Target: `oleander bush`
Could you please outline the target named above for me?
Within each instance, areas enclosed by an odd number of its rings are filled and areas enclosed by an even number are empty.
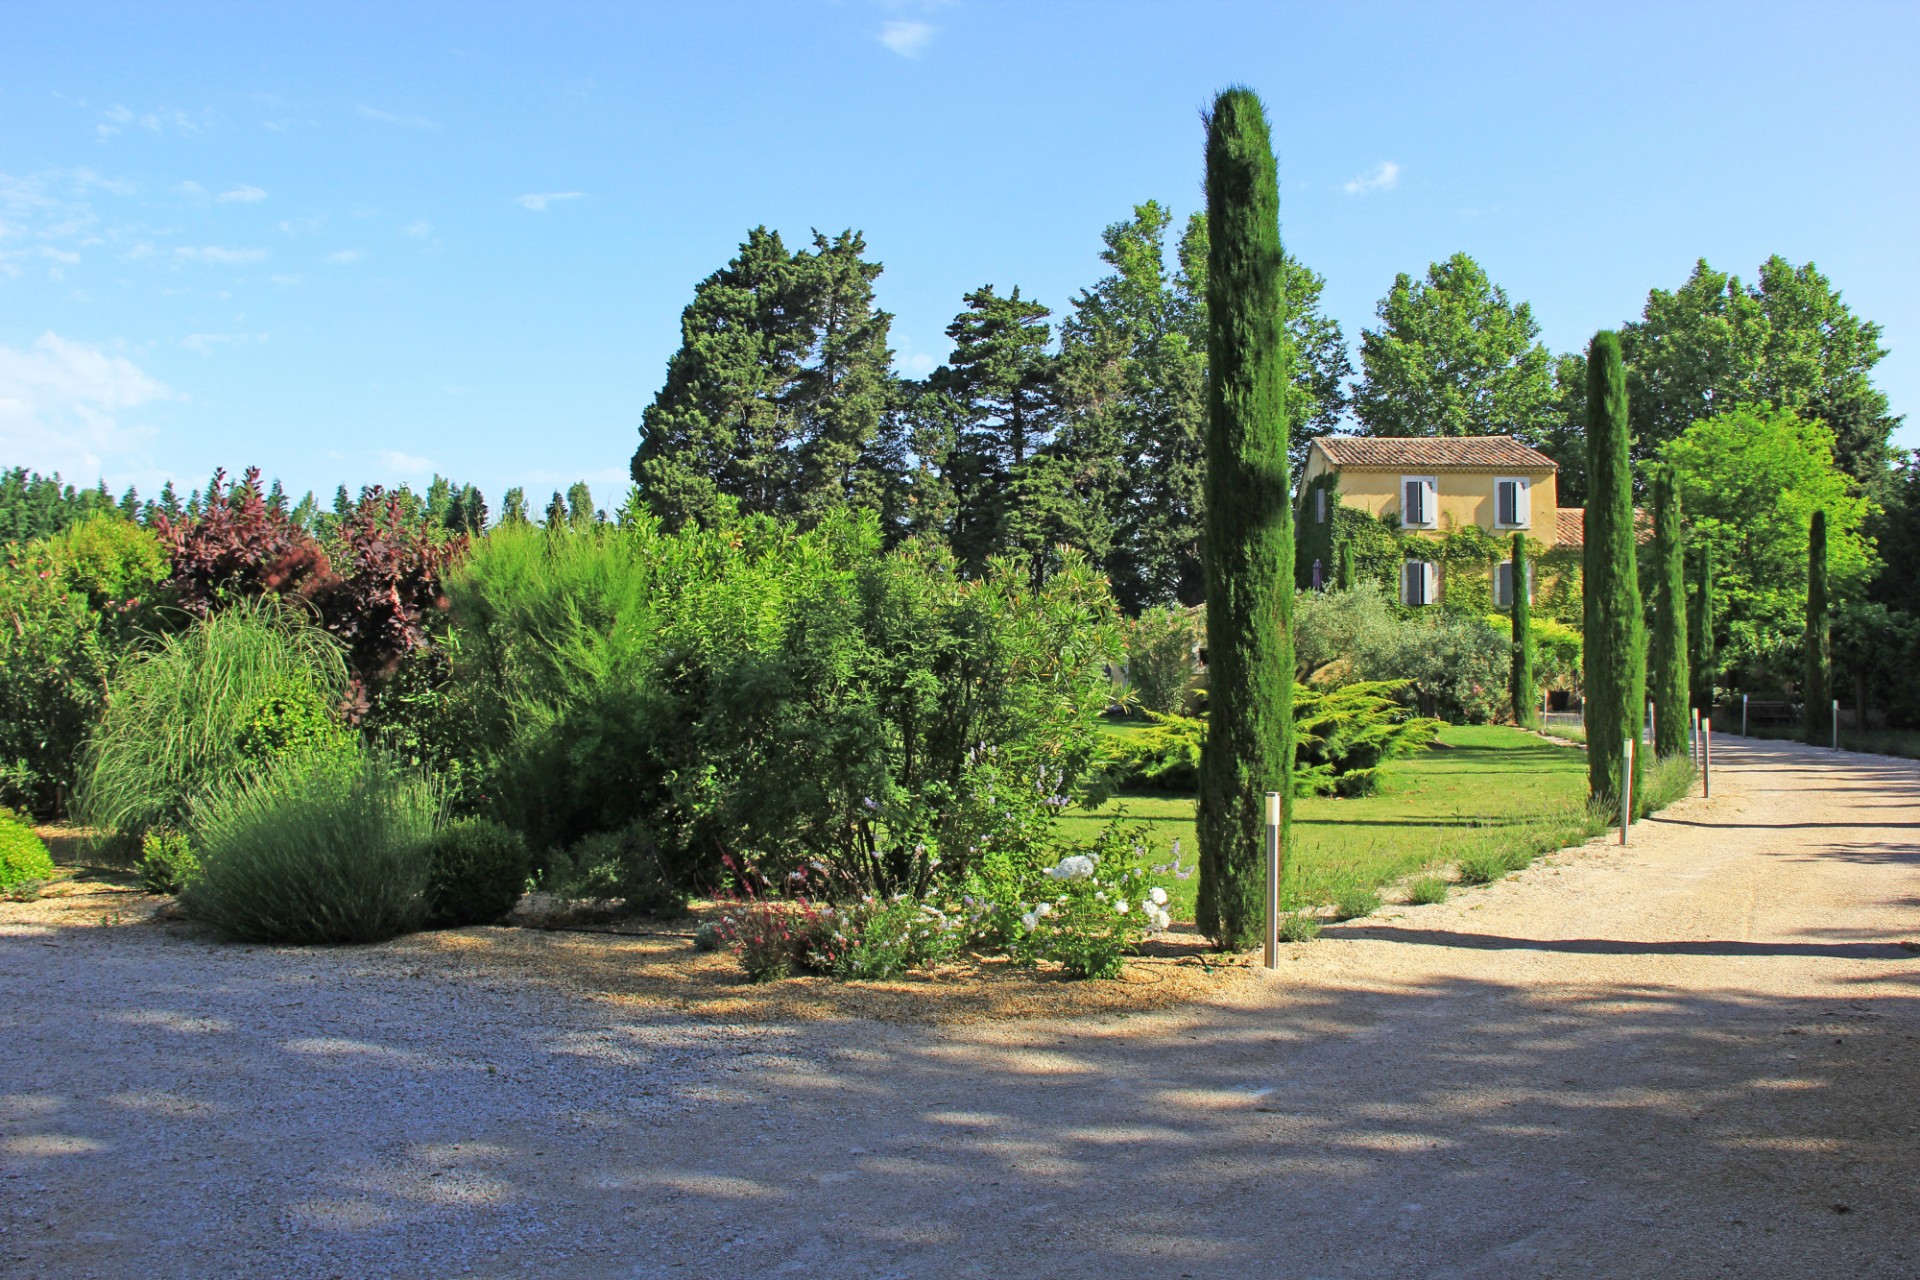
[[[441,820],[442,803],[429,781],[363,749],[349,752],[291,757],[224,790],[203,793],[193,804],[193,831],[200,850],[200,873],[188,883],[181,899],[189,914],[234,941],[307,944],[378,941],[419,928],[427,917],[431,841]]]

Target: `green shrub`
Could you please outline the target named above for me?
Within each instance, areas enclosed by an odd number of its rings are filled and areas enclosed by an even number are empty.
[[[356,753],[295,757],[226,791],[203,796],[194,806],[194,833],[201,849],[201,873],[187,885],[182,901],[189,913],[231,940],[282,943],[374,942],[417,928],[425,917],[429,842],[438,824],[441,806],[433,787],[421,776],[400,772],[380,757]]]
[[[652,827],[646,818],[637,818],[618,831],[598,833],[585,837],[566,852],[553,856],[539,880],[542,890],[567,899],[586,899],[605,904],[619,901],[628,911],[668,915],[683,914],[690,895],[688,885],[675,873],[680,861],[664,857]]]
[[[1446,901],[1450,888],[1448,882],[1440,876],[1428,875],[1415,878],[1407,886],[1409,901],[1416,905],[1432,905]]]
[[[265,601],[232,605],[122,662],[112,677],[105,712],[91,734],[81,769],[78,815],[93,826],[137,837],[151,827],[187,828],[196,796],[234,793],[269,764],[277,749],[315,739],[312,708],[337,705],[345,687],[345,668],[340,644],[290,611]]]
[[[510,911],[524,890],[531,866],[524,838],[518,832],[485,818],[469,818],[451,823],[428,842],[427,910],[429,923],[446,928],[491,923]]]
[[[1125,625],[1126,677],[1143,710],[1161,714],[1179,714],[1186,710],[1187,691],[1195,676],[1197,650],[1204,643],[1205,623],[1202,610],[1157,606],[1149,609]]]
[[[52,876],[54,865],[45,845],[28,825],[10,817],[0,817],[0,890],[15,890],[17,886],[43,881]]]
[[[157,894],[180,894],[199,871],[199,862],[190,838],[186,833],[170,829],[152,828],[142,837],[141,854],[137,867],[146,891]]]
[[[721,928],[711,921],[701,923],[694,931],[692,941],[695,949],[702,952],[713,952],[725,945],[726,938]]]
[[[1378,785],[1381,767],[1388,761],[1411,754],[1432,742],[1443,726],[1439,719],[1412,716],[1394,698],[1408,687],[1409,681],[1365,681],[1330,690],[1296,686],[1294,705],[1297,751],[1294,780],[1295,795],[1326,794],[1353,796],[1370,794]]]

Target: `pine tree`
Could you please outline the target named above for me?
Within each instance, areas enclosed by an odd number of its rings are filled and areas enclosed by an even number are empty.
[[[508,489],[504,496],[500,523],[507,525],[524,525],[530,523],[530,515],[524,488],[517,486]]]
[[[1831,743],[1831,665],[1826,512],[1817,509],[1810,517],[1808,545],[1808,572],[1803,685],[1804,715],[1804,740],[1813,746]]]
[[[1584,555],[1584,656],[1590,792],[1596,801],[1617,806],[1623,781],[1621,770],[1624,740],[1639,740],[1645,712],[1645,624],[1637,577],[1635,529],[1626,386],[1618,336],[1603,330],[1592,341],[1588,354],[1587,504]],[[1636,748],[1634,773],[1638,777],[1643,753]]]
[[[1652,575],[1652,633],[1649,645],[1650,692],[1654,708],[1656,753],[1664,757],[1689,750],[1689,664],[1684,539],[1680,498],[1668,468],[1658,468],[1652,479],[1654,534]]]
[[[1530,618],[1529,561],[1525,532],[1515,531],[1512,540],[1511,565],[1511,625],[1512,641],[1510,687],[1515,724],[1531,727],[1538,723],[1538,697],[1534,672],[1535,648]],[[1342,546],[1342,556],[1350,556],[1350,546]]]
[[[1337,577],[1336,582],[1338,589],[1344,591],[1353,589],[1358,583],[1353,546],[1350,541],[1341,541],[1337,554]]]
[[[1702,542],[1696,554],[1696,578],[1692,603],[1688,617],[1691,634],[1692,673],[1690,686],[1695,705],[1704,720],[1713,715],[1718,674],[1715,652],[1715,622],[1714,567],[1711,543]]]
[[[756,227],[728,265],[701,282],[681,319],[682,344],[669,363],[666,383],[646,412],[630,470],[645,502],[667,525],[723,523],[736,512],[795,515],[806,521],[849,501],[867,501],[879,482],[865,467],[885,409],[894,396],[888,335],[891,316],[874,308],[872,284],[882,266],[863,259],[864,240],[851,229],[832,239],[815,233],[813,250],[789,254],[777,233]]]
[[[544,527],[549,534],[555,534],[567,530],[570,526],[568,507],[560,492],[555,490],[545,514]]]
[[[583,480],[574,483],[569,489],[566,496],[567,520],[575,530],[583,530],[591,527],[596,519],[594,503],[589,485]]]
[[[1293,551],[1286,408],[1289,352],[1284,330],[1276,164],[1263,105],[1249,89],[1231,89],[1219,95],[1207,120],[1209,394],[1205,541],[1210,717],[1201,765],[1197,819],[1200,844],[1199,925],[1223,947],[1242,948],[1258,935],[1263,911],[1264,792],[1277,791],[1282,798],[1282,849],[1291,796],[1291,754]]]

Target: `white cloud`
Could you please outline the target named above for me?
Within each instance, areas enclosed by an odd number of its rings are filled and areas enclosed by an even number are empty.
[[[1400,168],[1399,164],[1389,161],[1383,161],[1372,173],[1352,179],[1344,184],[1344,189],[1348,194],[1353,195],[1392,190],[1396,187]]]
[[[529,211],[544,212],[550,203],[583,198],[585,193],[577,191],[525,194],[516,198],[516,202]]]
[[[425,219],[418,219],[403,229],[403,234],[418,238],[424,238],[431,235],[432,229],[430,222]]]
[[[323,261],[331,264],[346,265],[360,261],[364,256],[363,252],[357,249],[339,251],[326,255]]]
[[[222,203],[255,203],[267,198],[267,192],[260,188],[244,184],[240,184],[216,196],[215,201]]]
[[[440,126],[434,121],[424,116],[415,114],[394,113],[366,105],[361,105],[356,108],[356,114],[366,120],[396,125],[401,127],[426,130],[437,130]]]
[[[174,250],[175,259],[198,262],[210,265],[237,265],[262,261],[268,256],[265,249],[235,249],[216,246],[180,247]]]
[[[435,464],[427,458],[398,451],[382,449],[378,454],[383,465],[390,470],[407,475],[425,475],[435,471]]]
[[[893,20],[885,23],[877,39],[895,54],[909,59],[916,58],[927,48],[937,30],[932,24],[921,21],[905,20]]]
[[[82,484],[111,471],[122,473],[145,465],[136,452],[154,434],[150,428],[120,421],[125,412],[153,403],[182,397],[125,359],[88,344],[70,341],[48,332],[24,350],[0,345],[0,454],[12,463],[48,472],[57,470]]]

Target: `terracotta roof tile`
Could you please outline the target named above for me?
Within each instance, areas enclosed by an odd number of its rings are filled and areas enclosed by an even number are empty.
[[[1333,463],[1340,467],[1421,470],[1555,470],[1553,459],[1508,435],[1464,437],[1399,437],[1327,436],[1316,441]]]
[[[1556,507],[1556,545],[1561,548],[1576,548],[1584,546],[1584,508]],[[1651,515],[1643,509],[1636,508],[1634,512],[1636,543],[1642,545],[1650,543],[1653,535]]]

